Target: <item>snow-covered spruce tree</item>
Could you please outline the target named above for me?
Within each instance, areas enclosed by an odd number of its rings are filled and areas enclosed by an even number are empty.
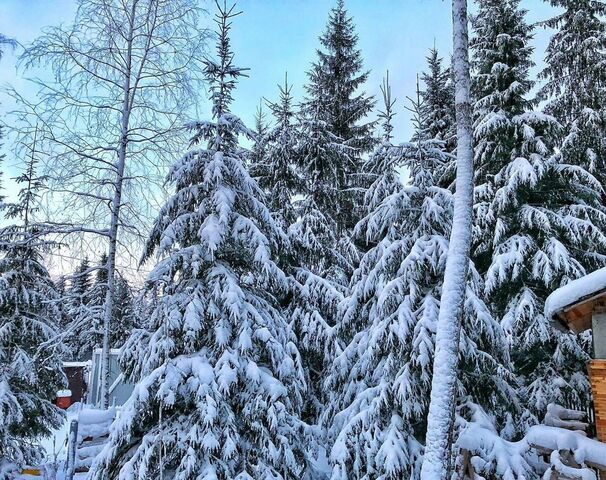
[[[331,10],[327,28],[320,41],[325,50],[318,50],[318,59],[308,74],[307,97],[301,108],[298,125],[299,137],[298,149],[304,181],[303,192],[304,198],[296,204],[297,221],[289,227],[289,233],[295,254],[293,274],[296,280],[291,319],[297,335],[310,390],[302,418],[311,423],[317,423],[328,398],[322,383],[332,360],[340,351],[340,343],[334,328],[338,320],[338,307],[342,300],[355,265],[359,261],[357,248],[349,241],[349,231],[359,216],[365,176],[361,173],[362,154],[373,145],[372,124],[362,122],[373,105],[373,99],[358,91],[367,78],[367,73],[362,71],[361,53],[356,48],[357,40],[352,19],[348,16],[343,0],[338,0],[336,7]]]
[[[99,259],[95,268],[94,280],[91,285],[89,291],[89,299],[91,304],[97,306],[103,306],[107,292],[107,283],[108,279],[107,266],[108,257],[106,253],[103,253]]]
[[[67,279],[65,275],[61,275],[55,282],[55,287],[57,295],[59,302],[57,306],[60,313],[60,317],[58,323],[58,328],[60,332],[65,333],[70,324],[70,318],[68,314],[68,306],[67,302],[68,298],[67,293]],[[63,342],[66,347],[66,339],[64,335]],[[68,354],[68,348],[64,351]]]
[[[103,340],[103,323],[104,307],[107,295],[108,279],[108,271],[107,269],[108,255],[103,253],[94,268],[94,278],[86,295],[87,299],[87,316],[85,326],[88,330],[86,335],[88,344],[91,350],[95,348],[101,348]],[[110,332],[113,332],[115,326],[113,323],[115,317],[116,301],[116,295],[114,294],[114,303],[112,319],[110,323]],[[116,291],[117,289],[117,280],[120,276],[116,271]],[[110,349],[114,346],[110,334]]]
[[[69,323],[64,333],[67,352],[71,359],[80,360],[87,360],[91,358],[93,350],[101,346],[102,331],[99,307],[95,309],[91,300],[91,294],[93,283],[91,276],[94,269],[86,257],[80,263],[77,269],[70,277],[70,286],[66,294],[66,312]]]
[[[340,139],[330,132],[325,121],[308,111],[298,124],[301,134],[297,150],[301,160],[303,175],[303,198],[295,203],[297,220],[289,226],[288,234],[291,240],[293,257],[290,262],[292,274],[295,280],[290,318],[298,339],[309,390],[307,395],[303,416],[306,422],[316,424],[326,402],[326,393],[323,387],[323,381],[331,360],[340,349],[334,328],[338,319],[338,307],[342,300],[357,258],[357,250],[349,242],[348,235],[338,223],[337,216],[341,206],[337,185],[345,186],[346,176],[343,170],[333,167],[352,150],[343,144]]]
[[[427,71],[422,73],[421,78],[425,88],[420,92],[423,101],[421,105],[421,119],[423,123],[425,134],[428,138],[433,138],[445,142],[447,151],[452,152],[456,149],[456,125],[454,99],[454,88],[451,69],[443,67],[443,61],[436,48],[431,48],[427,57]]]
[[[121,348],[130,336],[133,330],[139,326],[139,321],[135,308],[133,291],[128,281],[120,274],[116,281],[116,290],[114,310],[110,340],[112,348]]]
[[[539,77],[547,82],[540,89],[540,98],[547,101],[546,111],[556,117],[564,126],[569,127],[587,107],[596,111],[602,109],[605,102],[606,76],[604,69],[606,58],[606,24],[603,19],[606,14],[606,4],[601,0],[545,0],[550,4],[560,10],[559,14],[542,23],[547,27],[555,30],[547,48],[546,65]]]
[[[443,67],[443,61],[436,48],[432,48],[427,57],[427,71],[423,72],[421,78],[424,88],[421,92],[422,104],[420,114],[426,136],[445,142],[446,151],[454,154],[456,147],[456,127],[454,89],[454,82],[452,78],[452,69]],[[438,165],[435,175],[438,180],[438,184],[445,187],[453,187],[456,174],[456,162],[454,156],[442,165]]]
[[[522,428],[544,414],[548,403],[562,401],[565,395],[583,396],[589,388],[586,376],[582,374],[588,356],[577,337],[557,333],[543,314],[544,300],[553,289],[605,262],[604,216],[599,209],[600,187],[595,178],[578,166],[567,165],[554,151],[561,128],[555,118],[532,110],[533,104],[526,99],[532,86],[527,72],[531,66],[531,30],[525,22],[525,13],[518,0],[481,0],[474,22],[475,111],[476,173],[476,218],[473,254],[476,265],[485,278],[485,294],[492,310],[506,332],[511,349],[516,373],[523,384],[527,409],[521,420]]]
[[[261,99],[256,111],[254,120],[255,124],[254,133],[254,142],[247,161],[246,166],[249,170],[252,176],[256,181],[259,174],[259,166],[263,164],[266,155],[267,145],[267,135],[270,128],[267,118],[267,115],[263,108],[263,104]]]
[[[380,124],[379,142],[375,146],[369,157],[364,169],[374,181],[364,195],[363,213],[365,218],[377,208],[384,200],[392,194],[399,191],[402,185],[401,179],[396,169],[403,163],[400,150],[393,147],[393,120],[396,114],[395,109],[396,99],[392,97],[392,93],[389,78],[389,72],[387,72],[380,87],[383,103],[383,109],[378,112],[378,117]],[[375,245],[367,236],[365,232],[365,221],[360,221],[354,229],[352,238],[362,251],[366,252]]]
[[[315,180],[324,183],[322,197],[317,198],[321,211],[336,219],[339,234],[354,226],[360,215],[358,208],[362,203],[368,180],[362,169],[364,153],[370,151],[374,143],[372,123],[364,121],[375,101],[360,90],[369,75],[363,68],[361,53],[357,48],[358,38],[354,30],[354,24],[346,9],[344,0],[337,0],[337,5],[331,10],[325,32],[320,38],[322,48],[317,51],[318,58],[308,73],[309,82],[306,86],[307,97],[302,106],[302,115],[313,122],[321,122],[321,127],[339,148],[332,148],[324,155],[317,156],[315,167],[321,176]],[[303,141],[314,142],[314,129],[303,131]]]
[[[64,316],[69,319],[69,323],[65,329],[65,337],[70,357],[79,360],[89,360],[95,348],[101,348],[103,339],[103,319],[105,299],[107,294],[107,254],[103,253],[96,266],[91,267],[88,259],[84,259],[72,276],[71,286],[65,296],[67,305]],[[116,271],[116,287],[110,332],[110,348],[118,348],[126,341],[136,323],[133,307],[132,293],[127,281]]]
[[[256,170],[258,183],[266,193],[268,205],[272,213],[279,219],[283,221],[286,229],[297,220],[297,212],[294,204],[295,196],[302,193],[304,188],[304,181],[301,172],[300,154],[298,148],[299,139],[293,106],[292,85],[288,84],[287,76],[285,75],[284,85],[279,85],[279,101],[268,103],[275,121],[275,126],[265,133],[266,147],[263,158]]]
[[[205,72],[211,89],[213,120],[193,123],[192,149],[172,167],[168,179],[177,189],[161,210],[144,252],[144,261],[156,253],[161,258],[148,279],[151,288],[158,287],[162,293],[150,322],[152,332],[140,362],[141,378],[118,420],[114,423],[108,444],[96,460],[91,478],[104,479],[158,478],[162,470],[164,478],[195,479],[299,479],[305,460],[304,426],[298,417],[305,385],[298,352],[288,322],[277,307],[273,292],[286,287],[286,278],[273,260],[277,248],[288,241],[263,202],[262,192],[243,166],[246,153],[237,141],[240,134],[252,138],[252,132],[229,110],[234,88],[242,70],[234,65],[229,36],[231,22],[238,13],[231,7],[218,5],[218,60],[207,60]]]
[[[436,331],[453,214],[453,193],[434,184],[433,170],[446,160],[445,143],[438,140],[425,138],[417,114],[417,141],[392,148],[386,163],[387,177],[396,177],[395,167],[405,165],[410,169],[411,181],[406,187],[391,180],[391,190],[382,188],[387,195],[377,204],[373,195],[367,195],[370,213],[355,228],[374,246],[363,258],[353,278],[352,292],[347,301],[342,329],[356,332],[352,340],[332,365],[326,386],[334,393],[328,412],[332,418],[332,435],[334,442],[331,453],[334,480],[379,478],[386,479],[419,478],[431,386]],[[497,418],[506,418],[504,403],[515,402],[515,395],[509,384],[508,355],[503,332],[481,299],[481,279],[471,264],[464,309],[464,326],[460,341],[460,368],[462,373],[456,387],[456,395],[461,403],[474,402],[483,405]]]
[[[65,385],[65,379],[62,369],[60,348],[57,329],[60,314],[57,308],[57,294],[49,273],[42,263],[42,253],[53,246],[44,239],[44,227],[33,222],[31,215],[35,210],[43,180],[36,175],[33,153],[23,174],[16,181],[23,185],[16,203],[4,205],[7,219],[16,219],[20,224],[7,226],[0,229],[0,478],[5,479],[17,478],[23,466],[40,460],[43,453],[37,442],[62,423],[62,413],[53,403],[57,391]]]
[[[599,179],[604,189],[606,185],[606,76],[605,70],[606,64],[606,3],[598,0],[549,0],[550,5],[565,10],[543,24],[555,30],[547,49],[546,66],[539,77],[546,81],[539,93],[539,99],[547,101],[546,112],[555,116],[565,128],[561,147],[563,158],[566,163],[582,166]]]

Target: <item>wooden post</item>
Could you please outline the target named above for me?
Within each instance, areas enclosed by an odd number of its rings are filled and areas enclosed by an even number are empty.
[[[473,480],[475,478],[475,474],[471,460],[471,453],[467,450],[462,450],[463,460],[463,473],[465,479]]]
[[[75,472],[75,462],[77,446],[78,432],[78,420],[72,420],[70,425],[70,429],[68,439],[67,458],[66,473],[65,480],[73,480]]]

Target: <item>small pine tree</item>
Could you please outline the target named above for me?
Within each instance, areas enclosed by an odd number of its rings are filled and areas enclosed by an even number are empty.
[[[137,328],[139,323],[135,309],[133,291],[127,280],[121,275],[117,277],[116,285],[116,289],[114,307],[114,313],[112,317],[110,344],[112,348],[118,348],[122,347],[129,337],[134,329]]]
[[[84,259],[73,274],[71,287],[67,293],[67,305],[65,316],[69,319],[69,323],[65,329],[66,342],[71,358],[82,360],[90,360],[95,349],[101,348],[103,339],[103,317],[107,291],[107,254],[103,253],[95,267],[91,267],[88,259]],[[137,323],[133,310],[133,299],[130,287],[124,278],[118,274],[116,281],[116,289],[110,334],[110,348],[118,348],[122,346]]]
[[[451,69],[443,67],[443,61],[436,48],[431,48],[427,57],[427,71],[422,74],[421,79],[425,87],[420,93],[422,101],[420,114],[426,137],[445,142],[446,150],[452,153],[456,147],[456,126],[454,92]]]
[[[297,220],[297,214],[294,204],[295,196],[303,192],[303,180],[300,170],[301,163],[298,148],[298,133],[295,122],[295,113],[293,109],[292,86],[288,84],[287,76],[285,75],[284,85],[279,85],[280,100],[274,103],[268,103],[275,120],[275,127],[268,131],[265,135],[267,146],[264,157],[258,172],[257,178],[260,186],[266,192],[268,205],[274,215],[283,221],[286,229]]]
[[[263,108],[262,100],[260,101],[255,114],[254,142],[246,165],[249,169],[253,178],[257,179],[258,176],[261,170],[260,169],[264,162],[266,157],[267,145],[267,137],[270,127],[267,120],[267,115]]]
[[[71,276],[71,283],[66,295],[66,312],[69,322],[64,333],[69,358],[77,360],[87,360],[91,358],[94,348],[100,347],[100,340],[102,332],[99,320],[99,309],[94,307],[91,300],[92,281],[91,274],[94,270],[90,265],[88,258],[84,258],[80,263],[77,269]]]
[[[232,93],[243,70],[234,65],[229,35],[232,20],[238,14],[233,7],[218,6],[218,60],[206,62],[206,74],[211,90],[213,121],[195,122],[191,150],[171,168],[168,179],[177,189],[161,210],[145,249],[144,260],[156,253],[161,257],[147,282],[161,294],[149,321],[150,337],[139,363],[142,375],[126,407],[113,427],[108,444],[96,461],[91,478],[141,477],[158,479],[161,471],[183,480],[207,478],[244,479],[300,479],[306,456],[305,429],[299,417],[305,385],[295,340],[286,318],[279,309],[273,293],[287,288],[285,276],[273,260],[276,250],[288,241],[264,204],[262,192],[243,166],[247,152],[237,143],[240,134],[252,139],[253,134],[230,110]]]
[[[41,254],[51,248],[52,244],[44,239],[45,227],[33,221],[32,215],[36,210],[44,179],[36,174],[36,163],[34,150],[23,174],[16,179],[23,187],[19,193],[17,202],[4,205],[7,219],[18,219],[22,224],[4,227],[0,231],[0,420],[0,478],[7,479],[17,478],[23,466],[40,461],[43,453],[37,442],[62,424],[63,418],[61,411],[53,404],[57,391],[66,384],[62,368],[60,344],[57,340],[60,313],[57,307],[58,300],[55,286],[42,262]]]
[[[104,252],[94,268],[95,272],[93,281],[85,295],[86,299],[87,315],[85,328],[89,331],[81,332],[86,338],[86,342],[91,352],[95,349],[102,347],[103,339],[103,322],[104,308],[106,300],[108,287],[108,272],[107,268],[108,256]],[[113,331],[115,326],[113,323],[114,315],[110,324],[111,331]],[[110,347],[114,346],[110,338]],[[116,301],[114,296],[114,303]]]
[[[388,71],[380,88],[382,95],[384,107],[378,114],[381,127],[381,140],[370,155],[365,170],[373,175],[374,181],[366,193],[364,201],[364,212],[365,216],[372,212],[391,194],[398,191],[402,185],[397,169],[401,160],[400,152],[393,146],[393,120],[395,116],[395,109],[396,99],[392,97],[391,86],[389,80],[389,73]],[[369,241],[364,232],[364,222],[359,222],[354,230],[354,236],[362,245],[367,246]]]

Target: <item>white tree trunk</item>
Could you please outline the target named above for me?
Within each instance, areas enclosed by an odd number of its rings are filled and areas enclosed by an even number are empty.
[[[65,220],[55,222],[57,235],[77,234],[98,237],[107,251],[107,291],[104,306],[99,407],[108,407],[110,402],[109,379],[111,322],[115,304],[116,262],[132,256],[143,231],[149,228],[147,214],[154,194],[161,191],[161,184],[154,181],[152,171],[161,171],[182,143],[184,134],[180,129],[196,106],[197,93],[203,80],[203,55],[208,33],[201,20],[206,11],[199,0],[80,0],[73,24],[50,28],[30,45],[22,55],[25,68],[49,67],[53,74],[47,83],[39,83],[40,102],[32,103],[12,90],[12,96],[19,105],[20,138],[29,139],[32,135],[31,125],[42,125],[40,143],[54,153],[44,167],[54,183],[49,190],[52,199],[47,215]],[[109,206],[109,214],[99,213],[104,206]],[[0,46],[8,40],[0,35]],[[58,207],[66,204],[77,208]]]
[[[120,217],[120,209],[122,201],[122,193],[128,143],[129,121],[132,108],[131,83],[132,59],[132,48],[134,29],[135,10],[137,5],[136,1],[132,3],[130,19],[129,34],[127,43],[125,76],[123,86],[123,99],[121,115],[121,135],[116,168],[116,173],[114,185],[114,196],[111,211],[111,222],[108,236],[109,240],[107,267],[107,289],[104,307],[103,328],[102,361],[101,393],[100,397],[102,409],[109,409],[110,399],[110,344],[111,320],[114,306],[116,259],[118,232]]]
[[[451,477],[451,460],[452,440],[456,402],[456,387],[458,372],[458,359],[462,312],[464,303],[472,232],[473,202],[473,138],[470,97],[470,79],[468,45],[467,0],[452,0],[453,18],[454,68],[456,90],[457,144],[457,174],[453,224],[443,286],[436,338],[436,349],[433,368],[433,374],[425,452],[421,472],[421,480],[445,480]]]

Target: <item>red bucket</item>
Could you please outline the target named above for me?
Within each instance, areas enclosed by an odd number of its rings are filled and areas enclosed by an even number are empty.
[[[69,390],[63,390],[58,392],[57,391],[57,396],[56,403],[57,407],[61,408],[62,409],[66,409],[70,407],[71,405],[71,398],[72,392]]]

